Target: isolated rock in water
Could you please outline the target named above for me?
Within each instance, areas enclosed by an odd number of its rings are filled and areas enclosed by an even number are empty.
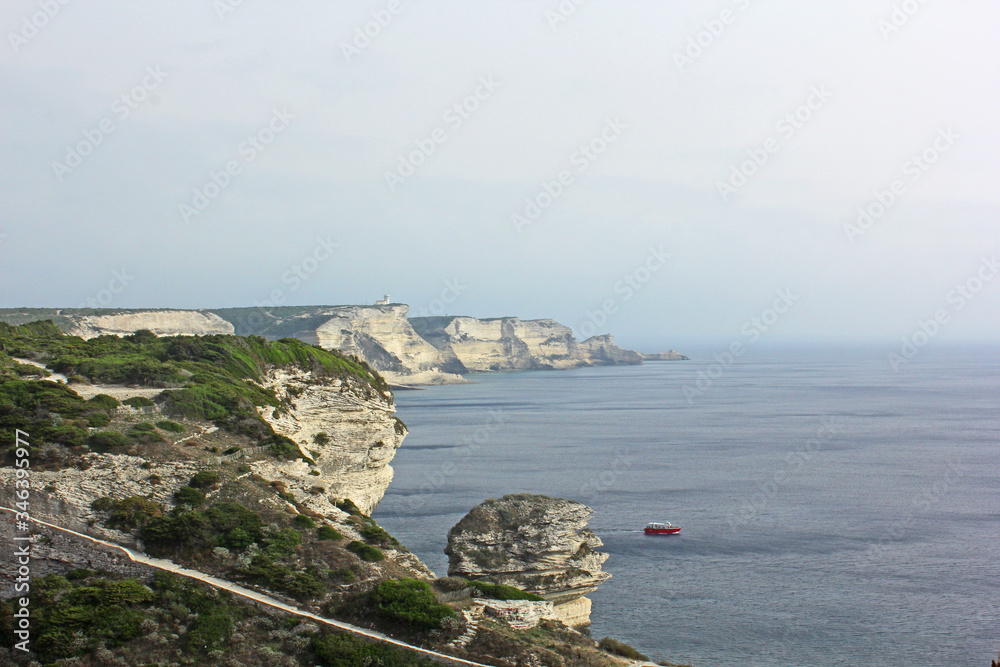
[[[640,354],[643,361],[667,361],[688,360],[690,358],[673,350],[668,350],[670,351],[659,353],[652,353]]]
[[[590,337],[579,344],[581,358],[591,365],[608,365],[641,364],[644,356],[639,353],[622,348],[616,344],[612,335],[605,334]]]
[[[449,556],[449,575],[513,586],[535,593],[552,602],[556,616],[570,627],[589,626],[591,602],[586,596],[612,575],[600,571],[608,555],[595,550],[604,544],[586,525],[593,512],[590,508],[574,501],[533,494],[516,494],[488,500],[475,507],[450,530],[446,552]]]

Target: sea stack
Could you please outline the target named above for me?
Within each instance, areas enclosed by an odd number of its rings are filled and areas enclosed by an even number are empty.
[[[535,593],[552,602],[557,618],[570,627],[579,628],[590,624],[591,601],[584,597],[612,575],[600,571],[609,555],[595,550],[604,544],[586,525],[594,510],[575,501],[532,494],[518,494],[487,500],[474,508],[449,531],[447,553],[449,557],[449,575],[513,586]]]

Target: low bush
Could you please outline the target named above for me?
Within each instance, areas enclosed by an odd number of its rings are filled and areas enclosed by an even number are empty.
[[[310,517],[304,514],[299,514],[294,517],[293,523],[298,527],[309,529],[316,527],[315,521]]]
[[[355,540],[348,544],[347,549],[359,556],[363,560],[370,562],[377,562],[385,559],[385,557],[382,551],[363,542]]]
[[[173,495],[178,503],[186,504],[192,507],[197,507],[201,505],[205,502],[206,498],[205,494],[201,491],[190,486],[183,486]]]
[[[543,601],[544,598],[536,594],[524,591],[515,587],[479,581],[471,581],[467,584],[475,590],[482,597],[486,597],[499,600],[520,600]]]
[[[158,503],[147,498],[136,496],[120,499],[115,499],[108,497],[97,498],[90,507],[95,511],[108,512],[109,516],[105,523],[110,528],[127,531],[140,527],[152,518],[164,515],[163,507]]]
[[[122,434],[112,431],[105,431],[91,434],[87,439],[86,443],[91,450],[100,453],[114,453],[122,450],[128,447],[132,443],[131,439]]]
[[[629,645],[616,639],[610,637],[606,637],[598,643],[599,648],[609,653],[638,661],[650,661],[649,657],[641,653]]]
[[[322,525],[317,530],[317,538],[320,540],[339,540],[343,539],[343,535],[337,530],[331,526],[327,525]]]
[[[358,637],[345,633],[323,633],[312,636],[311,648],[317,662],[322,667],[337,667],[379,665],[395,667],[437,667],[438,663],[422,658],[415,654],[383,643],[368,642]]]
[[[144,396],[136,396],[123,400],[122,404],[136,408],[152,407],[156,404],[149,398]]]
[[[398,622],[419,630],[427,630],[439,628],[443,619],[455,616],[455,612],[449,606],[437,603],[435,595],[427,582],[412,579],[384,580],[371,592],[371,598],[382,616],[392,621]]]
[[[217,473],[213,471],[203,470],[195,474],[188,483],[188,486],[198,489],[202,489],[214,487],[216,485],[221,481],[221,476]]]
[[[185,427],[181,424],[172,420],[164,419],[166,420],[160,420],[155,423],[156,427],[162,430],[174,433],[181,433],[185,431]]]

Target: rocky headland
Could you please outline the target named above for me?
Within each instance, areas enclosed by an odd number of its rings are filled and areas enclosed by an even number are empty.
[[[0,309],[0,321],[17,324],[50,318],[65,332],[85,339],[107,334],[123,336],[145,329],[161,336],[222,334],[255,335],[272,340],[290,338],[358,357],[372,366],[393,386],[403,387],[467,382],[463,376],[478,373],[529,370],[557,370],[589,366],[630,365],[656,360],[682,360],[687,358],[674,352],[644,355],[618,346],[611,335],[597,335],[579,342],[570,328],[550,319],[525,320],[515,317],[482,319],[470,317],[410,317],[407,304],[208,309],[198,310],[174,310]]]
[[[554,616],[570,627],[584,627],[590,624],[591,601],[585,597],[611,576],[600,569],[609,556],[596,550],[604,543],[586,526],[593,510],[577,502],[535,494],[516,494],[488,500],[475,507],[449,531],[446,552],[449,557],[449,575],[517,587],[540,596],[553,604]]]

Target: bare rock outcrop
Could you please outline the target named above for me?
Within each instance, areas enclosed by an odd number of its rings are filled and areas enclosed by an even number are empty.
[[[104,335],[128,335],[140,330],[148,330],[159,336],[188,335],[234,334],[234,326],[212,312],[189,310],[147,310],[95,315],[63,314],[72,323],[68,333],[86,339]]]
[[[474,508],[450,530],[448,537],[449,575],[513,586],[539,595],[553,603],[555,617],[572,627],[589,626],[591,604],[586,595],[611,576],[600,569],[609,555],[595,551],[604,543],[586,526],[593,510],[574,501],[529,494],[516,494],[488,500]]]
[[[299,502],[327,516],[334,511],[333,500],[349,498],[366,514],[370,514],[383,496],[394,475],[390,463],[406,434],[406,427],[395,416],[391,393],[380,394],[368,385],[352,378],[317,377],[311,371],[278,369],[270,371],[264,381],[264,386],[273,389],[280,399],[290,400],[292,407],[288,411],[261,410],[262,417],[270,423],[276,433],[290,438],[297,443],[302,454],[315,462],[310,464],[301,459],[295,461],[263,460],[250,463],[254,471],[270,481],[281,481]]]
[[[616,344],[612,335],[606,334],[590,337],[579,344],[581,358],[591,365],[624,365],[641,364],[643,360],[643,355],[633,351],[622,348]]]
[[[659,353],[640,353],[641,358],[645,361],[671,361],[688,360],[690,358],[673,350],[668,350],[670,351]]]

